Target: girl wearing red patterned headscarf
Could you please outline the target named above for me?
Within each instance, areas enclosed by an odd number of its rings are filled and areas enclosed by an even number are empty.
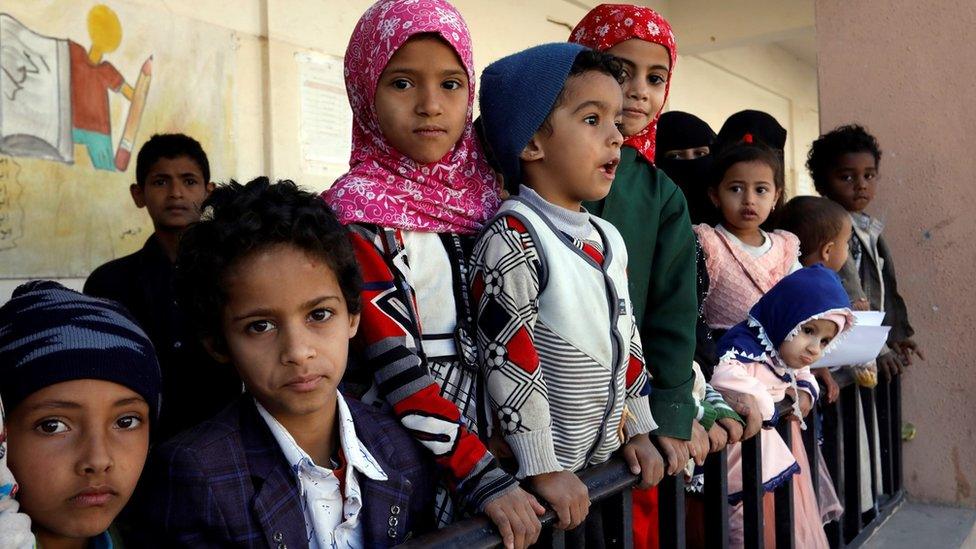
[[[695,241],[683,192],[654,163],[657,120],[666,101],[677,56],[675,38],[669,23],[651,8],[622,4],[601,4],[589,12],[572,31],[569,40],[617,56],[625,66],[623,132],[626,139],[610,194],[600,202],[586,204],[586,209],[617,226],[631,252],[629,265],[630,291],[652,375],[651,410],[660,427],[655,431],[668,463],[668,474],[679,474],[691,454],[700,463],[708,449],[708,436],[698,420],[700,407],[691,394],[695,378],[691,367],[694,355],[697,309]],[[656,492],[634,492],[634,547],[657,547]]]

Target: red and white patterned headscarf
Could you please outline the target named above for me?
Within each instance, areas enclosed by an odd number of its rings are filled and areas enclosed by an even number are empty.
[[[581,44],[599,51],[605,51],[626,40],[635,38],[664,46],[669,52],[670,64],[665,92],[665,103],[670,89],[670,83],[677,57],[676,41],[670,25],[665,18],[650,8],[625,4],[601,4],[593,9],[582,19],[571,33],[569,41]],[[649,124],[641,131],[627,138],[623,144],[636,148],[649,163],[654,164],[657,121],[660,116],[660,109]]]
[[[496,210],[500,202],[495,176],[475,138],[471,120],[475,83],[470,34],[459,12],[444,0],[380,0],[371,6],[360,19],[349,41],[344,62],[346,89],[354,116],[350,170],[322,195],[344,223],[373,223],[385,227],[432,232],[476,233]],[[455,50],[469,77],[468,111],[465,129],[455,146],[438,162],[422,165],[396,150],[383,136],[375,109],[375,93],[380,76],[395,52],[412,37],[422,33],[436,33]]]

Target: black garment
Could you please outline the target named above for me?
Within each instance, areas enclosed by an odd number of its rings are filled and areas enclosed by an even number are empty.
[[[707,382],[711,378],[718,361],[717,352],[717,345],[718,337],[713,337],[712,331],[707,324],[704,314],[704,302],[709,290],[710,282],[706,264],[705,254],[696,235],[696,260],[697,282],[698,314],[696,325],[696,347],[694,356]]]
[[[707,178],[711,163],[711,154],[693,159],[667,159],[665,153],[672,150],[692,149],[712,146],[716,135],[707,123],[694,115],[679,111],[670,111],[661,115],[657,129],[655,165],[666,173],[679,187],[685,195],[692,224],[703,224],[714,225],[721,221],[721,216],[712,204],[708,195]]]
[[[765,112],[753,110],[744,110],[731,115],[723,125],[714,141],[713,154],[731,145],[741,142],[746,134],[750,134],[754,139],[776,150],[782,155],[786,144],[787,130],[772,116]]]
[[[84,292],[89,295],[115,300],[126,307],[150,338],[158,355],[162,377],[162,392],[161,415],[157,426],[153,426],[153,441],[160,442],[215,415],[242,393],[242,385],[239,377],[231,365],[217,363],[205,352],[176,303],[173,285],[174,267],[154,234],[147,241],[142,249],[132,254],[109,262],[95,269],[85,283]]]

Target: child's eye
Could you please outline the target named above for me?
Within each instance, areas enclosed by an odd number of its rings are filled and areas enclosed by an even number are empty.
[[[594,126],[599,124],[599,116],[595,115],[588,115],[583,119],[584,123],[585,123],[589,125],[594,125]]]
[[[738,193],[742,191],[743,189],[741,185],[733,185],[729,187],[729,190],[734,193]]]
[[[667,82],[667,80],[659,75],[655,74],[648,75],[648,82],[652,85],[659,85],[663,84]]]
[[[769,191],[767,187],[763,187],[761,186],[756,189],[757,194],[761,194],[760,195],[767,193]]]
[[[449,80],[442,83],[442,88],[453,91],[461,88],[462,86],[461,82],[454,80]]]
[[[192,179],[186,179],[183,183],[187,186],[192,186],[197,184],[198,183],[197,180],[190,178]]]
[[[873,180],[877,175],[878,174],[871,173],[867,173],[866,175],[865,173],[864,179],[867,181]]]
[[[630,72],[625,69],[621,71],[621,76],[623,80],[628,80],[631,76]]]
[[[268,320],[260,320],[247,324],[246,330],[251,333],[265,333],[275,328],[274,323]]]
[[[151,184],[156,187],[161,187],[166,185],[167,181],[164,179],[160,179],[152,181],[151,180]]]
[[[400,78],[392,81],[391,84],[394,88],[400,90],[404,90],[408,89],[412,87],[412,83],[405,79]]]
[[[116,420],[115,424],[119,429],[128,430],[132,430],[137,428],[142,424],[143,420],[139,416],[133,415],[127,415]]]
[[[333,312],[327,309],[316,309],[309,314],[309,318],[314,322],[323,322],[331,318],[334,314]]]
[[[825,348],[831,342],[831,338],[827,337],[829,338],[822,338],[820,344],[821,344],[821,348]]]
[[[804,334],[807,335],[812,335],[813,333],[813,328],[812,328],[808,326],[803,326],[801,329]]]
[[[57,419],[45,419],[38,423],[35,427],[36,430],[44,434],[60,434],[68,431],[69,429],[64,421]]]

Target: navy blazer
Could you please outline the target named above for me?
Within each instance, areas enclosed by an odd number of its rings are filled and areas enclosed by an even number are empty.
[[[179,435],[154,451],[147,466],[137,510],[136,531],[146,547],[271,547],[277,549],[307,548],[306,527],[297,480],[266,423],[260,416],[250,395],[245,394],[215,417]],[[352,414],[357,436],[389,477],[387,481],[374,481],[363,475],[358,476],[364,500],[360,516],[366,547],[390,547],[433,528],[433,504],[436,474],[431,461],[394,418],[350,398],[346,400]]]

